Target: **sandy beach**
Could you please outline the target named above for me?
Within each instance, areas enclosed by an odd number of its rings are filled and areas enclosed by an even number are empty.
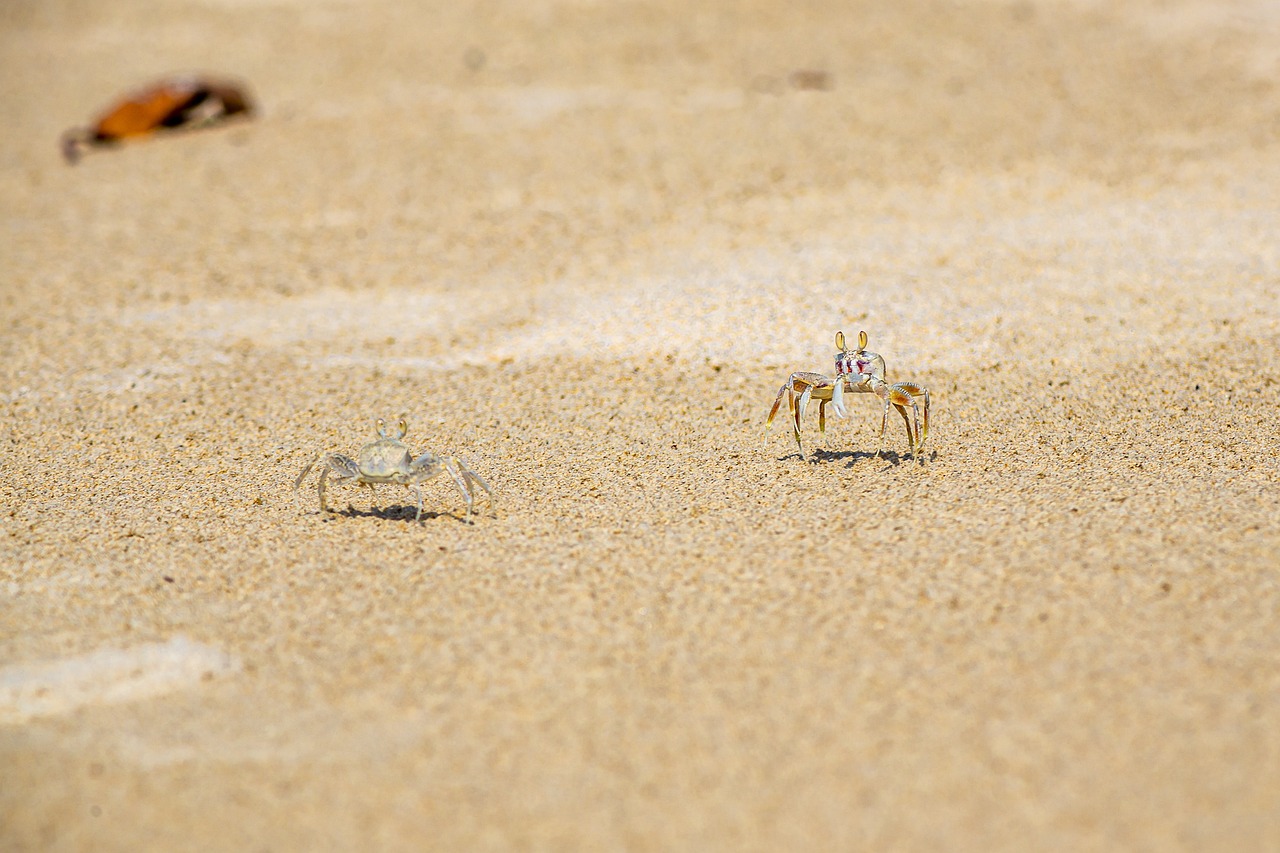
[[[0,850],[1280,850],[1280,10],[1266,1],[701,3],[570,1],[459,4],[278,0],[18,2],[0,8],[0,404]],[[242,79],[259,107],[252,120],[152,137],[63,162],[57,139],[139,85],[184,70]],[[884,356],[888,379],[930,389],[929,441],[914,456],[896,413],[876,457],[883,404],[872,394],[851,394],[847,419],[809,407],[798,452],[785,414],[764,430],[775,393],[793,371],[833,372],[836,331]],[[331,512],[320,513],[314,471],[296,494],[293,480],[319,453],[357,454],[380,419],[407,421],[409,449],[456,455],[494,488],[471,524],[448,475],[426,482],[421,523],[405,488],[330,483]]]

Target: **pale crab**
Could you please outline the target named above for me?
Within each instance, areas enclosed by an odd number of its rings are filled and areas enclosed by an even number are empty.
[[[836,333],[835,378],[813,372],[797,372],[792,374],[778,392],[766,422],[766,429],[771,425],[785,396],[795,439],[802,455],[801,432],[801,419],[811,399],[819,401],[819,433],[825,433],[825,407],[829,401],[839,417],[847,417],[848,411],[844,399],[844,392],[873,393],[884,402],[882,423],[876,455],[881,454],[890,406],[894,407],[902,416],[906,425],[909,449],[914,458],[919,459],[929,429],[930,397],[928,389],[914,382],[889,383],[885,377],[885,362],[881,355],[866,350],[868,337],[865,331],[859,333],[859,344],[856,350],[848,349],[843,331]],[[923,398],[923,421],[917,400]],[[906,406],[911,406],[914,418],[908,416]]]
[[[419,484],[447,471],[466,502],[466,522],[472,523],[475,495],[474,485],[484,490],[491,509],[494,504],[492,493],[487,483],[457,458],[426,452],[415,458],[401,439],[408,433],[405,419],[399,420],[394,431],[390,431],[383,419],[377,419],[376,430],[379,438],[361,448],[357,460],[341,454],[321,455],[306,466],[293,484],[295,493],[299,490],[304,480],[317,463],[324,463],[317,484],[321,511],[327,511],[325,496],[327,479],[332,475],[337,482],[352,480],[371,489],[377,484],[394,484],[406,486],[415,495],[417,508],[415,521],[420,521],[423,508],[423,500]]]

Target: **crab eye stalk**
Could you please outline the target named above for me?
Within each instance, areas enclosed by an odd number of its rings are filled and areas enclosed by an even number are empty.
[[[376,421],[376,433],[382,438],[386,438],[385,423],[383,419],[379,418]]]
[[[860,331],[859,336],[859,352],[863,351],[866,347],[868,342],[868,337],[866,331]]]
[[[835,341],[837,349],[841,351],[846,351],[846,344],[844,335],[842,331],[837,331]]]
[[[398,422],[398,430],[399,434],[396,438],[403,438],[407,433],[407,422],[405,418],[401,418]]]

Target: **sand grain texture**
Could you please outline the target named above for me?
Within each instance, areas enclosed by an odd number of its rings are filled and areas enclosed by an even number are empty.
[[[1280,552],[1276,414],[1280,377],[1280,17],[1270,3],[909,2],[456,4],[125,0],[113,4],[15,2],[0,9],[0,78],[7,119],[0,152],[0,736],[0,845],[7,849],[270,849],[1275,849],[1280,846]],[[791,370],[830,370],[835,330],[867,330],[891,377],[926,383],[935,408],[927,463],[912,462],[896,422],[883,459],[872,458],[880,409],[865,396],[820,439],[810,414],[807,459],[763,416]],[[289,487],[317,451],[356,452],[377,418],[404,416],[411,447],[457,453],[494,485],[501,511],[467,527],[450,484],[431,482],[421,526],[403,490],[334,488],[335,515]],[[155,138],[62,163],[57,136],[148,79],[189,68],[244,78],[263,111],[249,124]]]

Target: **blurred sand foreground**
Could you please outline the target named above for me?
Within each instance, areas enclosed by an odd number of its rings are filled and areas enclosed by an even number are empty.
[[[0,74],[6,124],[0,143],[0,443],[0,845],[5,849],[1220,849],[1280,849],[1280,554],[1277,421],[1280,369],[1280,14],[1270,2],[673,3],[627,2],[414,3],[268,0],[78,3],[17,0],[0,8]],[[873,458],[880,409],[865,395],[819,439],[811,412],[801,459],[784,427],[762,431],[772,395],[791,370],[831,370],[834,332],[866,330],[894,379],[916,379],[933,391],[932,453],[916,465],[894,421],[885,459]],[[192,68],[246,79],[263,107],[254,122],[141,142],[64,165],[57,136],[156,75]],[[333,487],[334,514],[320,516],[311,483],[295,503],[291,481],[318,451],[356,452],[378,417],[406,417],[412,448],[455,452],[494,484],[500,511],[463,525],[459,495],[444,478],[427,485],[424,523],[414,525],[404,489]]]

